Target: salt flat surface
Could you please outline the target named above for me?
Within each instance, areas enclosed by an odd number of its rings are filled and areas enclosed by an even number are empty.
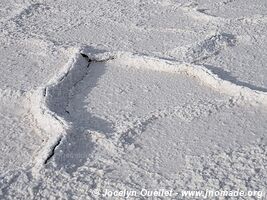
[[[177,192],[185,189],[196,190],[265,190],[267,185],[266,155],[267,85],[266,54],[267,6],[264,0],[249,1],[233,0],[198,0],[194,1],[154,0],[115,1],[47,0],[2,0],[0,4],[0,61],[0,199],[106,199],[103,195],[105,191],[149,189],[172,189]]]

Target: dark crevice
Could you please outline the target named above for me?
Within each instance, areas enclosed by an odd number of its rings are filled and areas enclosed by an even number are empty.
[[[59,146],[62,140],[62,136],[53,147],[51,152],[44,162],[44,164],[47,164],[52,157],[54,156],[56,148]]]
[[[51,150],[49,154],[46,159],[45,158],[44,164],[46,164],[54,157],[56,153],[56,149],[61,145],[62,138],[63,137],[59,138],[57,142],[51,147]],[[87,67],[88,69],[92,63],[95,62],[106,62],[106,61],[114,59],[115,58],[111,56],[105,59],[100,60],[96,59],[89,58],[89,56],[83,53],[80,53],[81,56],[88,62]],[[86,71],[81,79],[74,82],[72,87],[76,87],[78,83],[80,83],[88,73],[88,71]],[[59,82],[61,82],[67,77],[70,75],[70,71],[69,71],[63,75],[60,79]],[[70,115],[70,113],[68,109],[67,111],[67,107],[69,103],[69,99],[67,99],[67,105],[65,109],[64,108],[64,112]],[[44,93],[43,95],[44,97],[47,96],[48,91],[48,88],[44,88],[46,89],[42,92]],[[57,114],[52,116],[61,123],[61,121],[57,115]],[[63,118],[65,117],[63,116],[62,116]],[[72,70],[71,68],[70,70]]]
[[[64,76],[61,77],[59,81],[60,82],[64,80],[66,76],[67,77],[69,73],[69,71],[67,71],[65,75],[64,73]]]
[[[93,60],[89,58],[86,54],[80,53],[82,57],[84,57],[89,63],[93,61]]]
[[[47,94],[47,88],[44,88],[43,93],[44,98]]]
[[[55,154],[56,148],[61,144],[62,138],[63,137],[61,137],[52,148],[51,152],[50,153],[47,157],[44,162],[44,164],[47,164]],[[81,52],[81,56],[85,58],[88,62],[87,68],[89,68],[90,65],[93,60],[91,59],[86,55],[82,53]],[[59,81],[61,82],[62,81],[69,75],[69,70]],[[44,96],[43,94],[44,98],[47,94],[47,88],[44,89]],[[74,83],[74,87],[81,81],[80,79],[78,82]],[[65,108],[65,112],[69,114],[71,113],[66,109]],[[60,121],[57,116],[54,116],[55,119],[59,121]]]

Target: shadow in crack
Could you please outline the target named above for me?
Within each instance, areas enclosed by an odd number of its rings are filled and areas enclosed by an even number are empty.
[[[94,149],[94,145],[90,140],[89,136],[86,131],[83,131],[79,129],[73,128],[67,131],[67,135],[62,141],[59,147],[57,148],[55,156],[55,162],[57,166],[57,168],[62,169],[71,174],[72,173],[76,171],[78,167],[82,166],[87,160]]]
[[[224,80],[230,81],[231,82],[237,85],[242,86],[249,88],[253,90],[259,90],[257,91],[267,92],[267,89],[262,87],[256,86],[249,83],[244,82],[239,80],[235,77],[231,75],[231,73],[224,70],[218,67],[216,67],[209,65],[204,65],[204,66],[215,74],[220,78]]]
[[[105,72],[107,67],[104,62],[102,63],[93,63],[90,65],[90,69],[89,73],[85,76],[83,80],[79,82],[73,90],[72,93],[71,101],[68,108],[72,121],[76,127],[82,127],[87,130],[89,129],[95,131],[100,132],[107,135],[113,132],[113,124],[105,119],[98,116],[93,115],[88,109],[88,105],[91,102],[86,100],[92,89],[96,87],[98,83],[99,79]],[[101,101],[101,95],[98,100]]]
[[[88,95],[97,84],[99,79],[105,72],[106,68],[106,64],[97,64],[92,62],[89,67],[88,72],[80,82],[73,87],[69,101],[65,118],[72,124],[72,128],[67,131],[66,137],[62,140],[60,144],[56,150],[55,157],[55,161],[58,168],[62,168],[69,173],[73,173],[89,159],[94,149],[94,145],[90,138],[90,131],[95,131],[100,132],[108,136],[110,133],[114,132],[112,123],[106,120],[96,116],[94,116],[87,110],[87,106],[91,103],[85,101]]]

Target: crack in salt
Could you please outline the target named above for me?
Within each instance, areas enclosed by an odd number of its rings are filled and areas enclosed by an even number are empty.
[[[179,63],[151,57],[143,56],[122,52],[107,54],[94,55],[95,57],[78,52],[75,55],[64,68],[62,73],[54,79],[45,87],[37,91],[37,95],[33,95],[32,100],[33,107],[32,110],[38,125],[50,135],[47,144],[40,150],[39,155],[36,159],[37,164],[36,167],[37,172],[43,165],[48,163],[54,156],[56,148],[60,145],[62,140],[67,133],[67,130],[71,130],[70,125],[65,118],[67,118],[66,113],[70,113],[67,109],[70,91],[88,74],[89,65],[93,62],[105,62],[114,59],[115,57],[127,65],[132,64],[138,68],[139,66],[160,72],[179,73],[184,73],[192,78],[196,78],[207,85],[220,92],[226,93],[230,96],[240,100],[258,104],[258,103],[267,105],[267,94],[258,90],[254,90],[244,86],[240,86],[228,80],[224,80],[202,65],[197,65],[190,63]]]
[[[52,157],[54,156],[56,148],[59,146],[62,140],[62,137],[60,137],[54,146],[55,147],[52,147],[51,153],[50,153],[46,159],[45,158],[44,164],[47,164]]]

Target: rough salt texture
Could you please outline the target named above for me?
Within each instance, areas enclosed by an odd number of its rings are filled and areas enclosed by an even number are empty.
[[[267,22],[265,1],[217,0],[176,1],[172,0],[127,1],[35,0],[2,0],[0,6],[0,86],[0,149],[0,199],[104,199],[103,194],[106,189],[113,191],[126,189],[139,191],[144,188],[153,190],[163,188],[173,190],[179,194],[172,196],[179,198],[181,190],[222,190],[265,191],[267,185],[266,168],[266,130],[267,126],[266,95],[267,89],[266,74],[266,38]],[[239,197],[239,199],[256,199],[253,197]]]

